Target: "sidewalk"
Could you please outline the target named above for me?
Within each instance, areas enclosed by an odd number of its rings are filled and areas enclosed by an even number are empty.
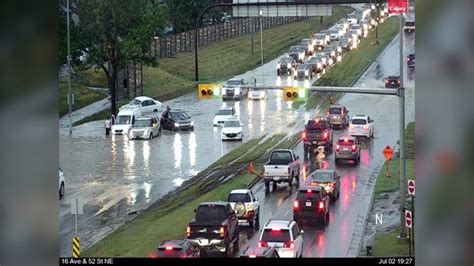
[[[100,112],[110,107],[111,106],[110,101],[110,96],[103,99],[93,103],[78,110],[74,111],[71,113],[72,121],[73,124],[78,121],[95,114]],[[69,127],[69,115],[67,114],[60,118],[59,123],[59,128],[65,128]]]

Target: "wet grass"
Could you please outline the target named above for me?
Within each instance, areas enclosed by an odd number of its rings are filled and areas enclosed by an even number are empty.
[[[199,203],[207,201],[216,201],[221,200],[225,201],[230,191],[234,189],[243,188],[247,188],[249,184],[255,180],[255,175],[242,172],[223,184],[219,185],[205,193],[201,192],[207,187],[212,186],[215,181],[207,180],[194,185],[185,190],[175,194],[168,198],[156,208],[148,208],[144,213],[98,242],[83,252],[82,256],[89,257],[98,257],[102,256],[113,257],[145,257],[155,250],[161,241],[167,239],[181,239],[185,238],[185,228],[194,215],[193,211]],[[252,145],[257,145],[255,150],[264,151],[260,154],[264,154],[266,150],[264,147],[280,142],[284,136],[278,134],[277,137],[268,139],[258,146],[258,141]],[[291,148],[297,141],[296,133],[295,135],[278,144],[276,148]],[[263,171],[263,163],[258,162],[253,166],[257,172]]]
[[[90,89],[85,86],[78,83],[74,81],[71,81],[71,89],[74,95],[74,103],[71,109],[74,111],[107,97],[107,95]],[[61,77],[59,81],[59,116],[62,116],[68,114],[69,110],[67,99],[68,91],[68,84],[67,77]]]
[[[385,170],[386,165],[384,165],[377,177],[377,179],[374,191],[374,199],[379,198],[382,193],[387,192],[392,192],[396,191],[400,189],[400,181],[399,177],[400,173],[400,162],[399,158],[391,160],[389,165],[390,169],[391,177],[386,177]],[[415,123],[413,122],[408,124],[406,134],[406,141],[407,145],[406,150],[407,157],[406,158],[406,164],[407,170],[406,174],[408,179],[415,179],[415,156],[414,158],[415,150]]]
[[[225,200],[231,190],[241,188],[246,188],[253,179],[254,175],[244,174],[235,178],[207,193],[201,196],[197,196],[194,200],[184,203],[179,207],[171,211],[158,209],[149,211],[130,222],[83,252],[82,256],[89,257],[98,257],[102,256],[113,257],[145,257],[155,250],[161,241],[167,239],[181,239],[185,238],[185,232],[188,222],[195,216],[193,211],[200,202],[211,201]]]
[[[383,257],[394,256],[409,256],[409,247],[408,242],[404,241],[399,241],[397,238],[400,232],[400,225],[392,231],[387,233],[380,233],[375,236],[374,244],[373,247],[372,256],[379,256]],[[366,255],[364,251],[363,255]]]
[[[219,81],[247,71],[260,65],[260,39],[259,33],[254,33],[254,54],[251,53],[251,34],[241,36],[217,42],[199,50],[200,82],[215,81]],[[329,27],[347,14],[354,10],[349,7],[342,7],[338,6],[333,8],[333,15],[329,17],[325,17],[321,25],[319,17],[280,26],[264,30],[263,35],[264,61],[267,62],[279,56],[283,53],[292,45],[296,44],[302,39],[307,37],[310,32],[316,32]],[[167,58],[160,60],[160,66],[166,71],[173,75],[189,81],[194,80],[194,52],[178,53],[174,58]]]

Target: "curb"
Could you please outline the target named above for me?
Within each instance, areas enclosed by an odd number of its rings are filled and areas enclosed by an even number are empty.
[[[375,168],[367,182],[368,183],[364,190],[364,194],[367,194],[367,191],[371,191],[370,201],[368,203],[363,205],[368,205],[366,209],[364,215],[360,215],[364,208],[359,209],[359,212],[357,218],[355,227],[356,229],[353,234],[351,240],[347,254],[347,257],[358,257],[363,241],[368,221],[368,215],[369,215],[373,205],[374,191],[375,186],[377,177],[383,165],[380,165],[376,168]],[[363,222],[363,226],[359,225]],[[362,228],[358,231],[357,228]]]

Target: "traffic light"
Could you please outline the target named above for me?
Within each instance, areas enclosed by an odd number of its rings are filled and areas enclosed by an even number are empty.
[[[308,97],[308,90],[307,88],[291,87],[285,87],[284,90],[284,100],[287,101],[307,101]]]
[[[199,84],[198,87],[198,93],[199,99],[217,99],[222,98],[221,91],[222,90],[222,86],[219,84]]]

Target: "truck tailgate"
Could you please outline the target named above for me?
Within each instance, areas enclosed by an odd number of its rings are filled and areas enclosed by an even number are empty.
[[[289,174],[289,166],[287,165],[265,165],[264,168],[264,175],[267,176],[288,176]]]
[[[194,239],[202,238],[207,239],[218,239],[220,238],[220,234],[219,229],[220,231],[220,226],[197,225],[196,225],[189,225],[191,229],[191,233],[189,237],[189,238]]]

